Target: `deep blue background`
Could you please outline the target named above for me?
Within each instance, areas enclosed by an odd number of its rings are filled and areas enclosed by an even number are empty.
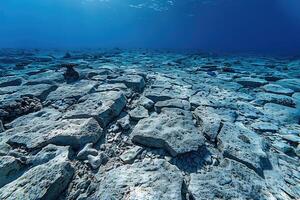
[[[240,52],[295,54],[300,54],[300,0],[175,0],[171,1],[165,0],[0,0],[0,47],[39,48],[96,48],[100,47],[143,48],[173,48],[177,49],[194,48],[209,51]]]

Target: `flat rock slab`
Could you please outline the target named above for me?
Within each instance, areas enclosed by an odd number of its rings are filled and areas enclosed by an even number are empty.
[[[259,92],[261,93],[257,93],[255,101],[255,103],[263,104],[263,105],[267,103],[273,103],[282,105],[291,107],[295,107],[296,106],[296,102],[294,98],[284,95],[269,93]]]
[[[262,86],[267,84],[269,82],[263,79],[255,78],[247,77],[243,77],[241,78],[235,79],[236,82],[244,86],[244,87],[248,87],[253,88]]]
[[[70,107],[64,116],[64,118],[74,119],[79,118],[88,118],[92,117],[96,119],[103,128],[110,123],[114,118],[118,116],[126,105],[126,98],[122,92],[112,91],[106,91],[108,92],[94,93],[85,96],[80,99],[78,104]]]
[[[268,84],[264,86],[263,85],[263,89],[267,92],[278,94],[289,95],[289,96],[293,94],[294,92],[294,90],[287,88],[284,87],[280,85],[276,84]]]
[[[61,118],[62,114],[62,113],[55,109],[51,108],[44,108],[36,112],[32,113],[19,117],[6,125],[6,127],[11,128],[19,127],[23,127],[26,129],[31,129],[29,128],[35,126],[45,124],[49,125],[60,118]]]
[[[255,130],[261,132],[277,132],[279,128],[278,127],[277,125],[267,122],[256,122],[252,124],[251,123],[251,127]]]
[[[297,108],[293,108],[277,104],[272,103],[268,103],[264,105],[263,109],[263,113],[267,116],[273,120],[277,121],[279,123],[283,123],[281,124],[288,123],[298,123],[300,119],[300,110]]]
[[[87,143],[95,143],[102,135],[103,131],[96,120],[92,118],[86,119],[67,119],[59,121],[54,122],[51,124],[44,124],[27,129],[23,129],[17,128],[7,131],[9,135],[12,135],[7,142],[11,145],[17,145],[24,146],[29,149],[41,148],[49,144],[53,144],[65,146],[71,146],[76,149],[82,147]]]
[[[120,158],[124,163],[129,164],[127,163],[132,163],[139,153],[140,154],[143,150],[143,148],[138,146],[136,146],[124,152],[120,157]]]
[[[173,156],[184,153],[192,151],[196,151],[200,146],[204,145],[204,141],[194,124],[191,113],[187,111],[177,109],[170,109],[168,110],[164,110],[159,114],[153,114],[148,118],[140,120],[131,133],[132,141],[146,146],[158,148],[162,148],[166,150]]]
[[[137,92],[142,92],[146,84],[145,85],[145,81],[143,77],[138,75],[126,75],[118,77],[115,79],[108,80],[109,83],[124,83],[127,87],[132,89],[133,90]]]
[[[0,199],[12,200],[21,199],[31,200],[44,199],[54,199],[60,196],[60,194],[68,185],[74,173],[74,170],[71,166],[69,162],[64,159],[55,159],[43,164],[35,167],[29,170],[20,177],[14,181],[6,185],[0,189]]]
[[[24,167],[23,163],[18,159],[14,157],[10,156],[1,156],[0,159],[0,187],[1,187],[13,179],[13,176],[16,175],[21,168]]]
[[[149,117],[148,110],[142,106],[137,106],[137,107],[130,111],[129,114],[130,118],[136,121],[140,120],[141,119]]]
[[[296,92],[300,92],[300,79],[296,79],[297,78],[293,79],[283,79],[276,81],[276,84],[283,86],[283,87],[291,89],[295,91]]]
[[[172,88],[164,88],[156,87],[148,89],[145,92],[145,96],[154,102],[163,101],[171,99],[183,99],[187,100],[192,94],[194,92],[190,89],[178,86],[177,87],[173,86],[172,86]]]
[[[0,82],[0,89],[1,87],[14,86],[18,86],[22,84],[23,80],[24,79],[13,76],[10,76],[6,77],[1,77]]]
[[[200,174],[191,174],[191,180],[188,189],[194,200],[219,199],[263,199],[265,200],[274,198],[268,191],[263,179],[243,165],[239,163],[234,161],[230,161],[226,159],[221,164],[210,171]]]
[[[78,100],[81,97],[91,92],[91,90],[98,84],[94,81],[90,81],[82,80],[83,81],[76,82],[72,84],[64,84],[60,85],[57,89],[49,94],[46,100],[50,102],[56,102],[54,101],[64,100],[69,98],[73,98]]]
[[[189,110],[191,109],[191,105],[190,104],[187,100],[175,99],[171,99],[169,100],[163,101],[159,101],[154,105],[157,112],[160,112],[161,109],[166,107],[169,108],[179,108],[185,110]]]
[[[38,85],[26,86],[28,85],[22,86],[11,86],[0,89],[0,94],[14,94],[12,95],[18,97],[27,96],[32,96],[37,98],[43,101],[44,100],[45,100],[48,94],[53,91],[57,88],[57,86],[48,84],[36,84]]]
[[[63,72],[57,72],[53,70],[49,70],[45,72],[44,72],[29,76],[25,85],[29,85],[44,84],[49,84],[53,85],[55,84],[62,83],[66,80],[64,80]]]
[[[252,131],[238,125],[230,123],[224,123],[223,127],[218,135],[218,148],[222,151],[224,156],[237,161],[244,164],[249,168],[255,171],[259,175],[263,177],[263,171],[265,166],[269,163],[268,158],[266,154],[263,150],[263,138],[259,135]]]
[[[154,199],[167,200],[181,200],[181,189],[183,182],[183,177],[177,167],[170,164],[163,160],[156,159],[151,161],[145,160],[143,162],[135,163],[131,165],[125,165],[117,168],[110,171],[100,178],[100,182],[99,187],[95,195],[95,199],[105,199],[109,200],[116,199],[125,199],[136,200],[145,199],[150,200]]]

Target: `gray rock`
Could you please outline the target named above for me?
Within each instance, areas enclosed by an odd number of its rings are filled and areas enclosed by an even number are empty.
[[[300,157],[300,145],[299,143],[295,150],[296,155],[299,157]]]
[[[66,70],[64,74],[63,75],[67,83],[71,83],[76,81],[79,80],[79,74],[74,68],[76,65],[77,67],[77,64],[69,63],[65,64],[62,64],[61,66],[66,68]]]
[[[55,121],[56,121],[62,117],[62,113],[55,109],[51,108],[44,108],[38,111],[33,113],[32,113],[19,117],[13,121],[5,125],[9,128],[24,127],[27,127],[23,129],[29,129],[34,126],[45,124],[49,125]]]
[[[273,84],[268,84],[264,86],[263,85],[263,89],[267,92],[278,94],[286,95],[290,95],[289,96],[293,94],[295,92],[291,89],[282,87],[281,85]]]
[[[40,148],[49,144],[62,145],[64,146],[69,145],[74,148],[78,148],[82,147],[87,143],[96,143],[103,133],[102,129],[99,125],[95,119],[89,118],[87,119],[67,119],[60,121],[55,122],[52,124],[43,124],[40,126],[33,126],[32,128],[26,129],[21,132],[19,132],[20,129],[16,128],[8,131],[8,135],[12,135],[7,142],[11,145],[17,145],[24,146],[30,149]]]
[[[54,85],[59,83],[63,83],[64,81],[64,77],[62,72],[57,72],[53,70],[49,70],[49,71],[44,72],[33,75],[28,78],[26,83],[24,84],[27,85],[45,84],[49,84]]]
[[[4,185],[13,180],[13,176],[15,176],[22,167],[24,167],[23,163],[18,159],[14,157],[10,156],[1,156],[0,159],[0,188]]]
[[[143,77],[138,75],[126,75],[118,77],[115,79],[108,80],[109,83],[124,83],[127,87],[132,89],[133,90],[137,92],[142,92],[146,84],[145,85],[145,81]]]
[[[281,136],[283,139],[288,141],[294,143],[300,144],[300,136],[299,136],[292,134],[289,134],[285,135],[281,135]]]
[[[139,104],[149,110],[151,110],[153,108],[154,104],[154,102],[146,97],[143,96],[139,101]]]
[[[263,177],[263,172],[264,168],[268,163],[268,158],[266,154],[263,149],[264,147],[263,138],[251,131],[241,126],[229,123],[224,123],[223,127],[218,135],[218,148],[222,151],[224,156],[231,159],[235,160],[245,165],[249,168],[253,170],[259,175]]]
[[[100,183],[98,188],[94,197],[96,199],[151,199],[170,200],[168,199],[177,200],[181,200],[181,190],[183,182],[183,177],[178,169],[174,166],[170,164],[163,160],[156,159],[152,161],[144,160],[143,162],[135,163],[132,165],[125,165],[117,168],[110,171],[100,178]]]
[[[0,156],[4,156],[8,155],[9,151],[10,153],[11,148],[10,144],[9,146],[4,140],[3,142],[0,135]]]
[[[66,159],[70,156],[69,155],[70,150],[68,146],[58,146],[51,144],[49,144],[43,148],[36,154],[32,156],[31,156],[27,159],[26,164],[30,165],[32,167],[40,165],[48,162],[53,159],[58,158],[59,155],[61,159]]]
[[[94,117],[99,123],[103,127],[109,124],[114,118],[118,116],[126,105],[126,99],[123,93],[115,91],[111,91],[107,92],[95,93],[85,96],[79,100],[79,103],[69,108],[64,117],[65,118],[73,119],[74,118],[85,118]]]
[[[25,96],[20,97],[19,95],[13,95],[7,94],[9,95],[4,95],[0,96],[0,119],[1,119],[5,122],[11,121],[12,120],[18,117],[25,115],[29,113],[35,112],[41,109],[42,107],[41,101],[35,97]]]
[[[300,119],[300,110],[296,108],[293,108],[277,104],[272,103],[268,103],[264,105],[263,110],[264,114],[273,120],[283,124],[284,123],[298,123]]]
[[[258,108],[251,104],[247,102],[238,102],[236,103],[237,107],[237,110],[238,114],[250,119],[256,119],[260,117],[262,115],[263,115],[261,111]]]
[[[198,107],[193,113],[193,114],[197,121],[201,130],[208,138],[210,140],[213,142],[217,141],[216,140],[216,138],[220,130],[222,125],[222,121],[218,114],[214,113],[211,109],[204,107]]]
[[[77,155],[77,159],[81,160],[85,160],[88,158],[88,154],[89,155],[97,156],[98,155],[98,151],[97,150],[93,148],[93,143],[89,143],[85,145],[84,148],[82,148]]]
[[[171,100],[160,101],[156,102],[154,106],[155,106],[155,110],[158,112],[160,112],[162,108],[166,108],[164,107],[171,108],[179,108],[185,110],[189,110],[191,109],[191,105],[190,104],[187,100],[175,99],[169,99]]]
[[[145,91],[145,96],[154,102],[163,101],[168,100],[174,98],[180,99],[184,99],[186,100],[192,95],[193,91],[189,89],[185,88],[181,86],[171,86],[173,87],[169,89],[163,88],[150,88]]]
[[[97,83],[93,81],[82,80],[72,84],[64,84],[60,85],[57,89],[49,94],[46,100],[49,102],[53,102],[61,100],[70,99],[75,99],[77,100],[83,96],[89,93],[96,87]]]
[[[273,103],[282,105],[291,107],[295,107],[296,106],[296,102],[294,98],[284,95],[275,94],[271,93],[267,93],[261,92],[262,93],[257,93],[255,101],[255,103],[261,104],[263,105],[267,103]]]
[[[88,162],[91,166],[94,169],[98,169],[101,165],[106,163],[108,161],[108,157],[102,152],[100,154],[96,156],[90,155],[87,156]]]
[[[149,99],[154,102],[163,101],[168,100],[174,97],[170,92],[168,92],[161,88],[154,88],[156,89],[152,89],[145,92],[145,97]]]
[[[294,150],[293,149],[293,148],[285,142],[283,141],[275,141],[272,145],[273,147],[280,151],[284,153],[288,153]]]
[[[200,146],[204,145],[204,141],[194,124],[191,113],[187,111],[170,109],[169,111],[163,111],[159,114],[153,114],[148,118],[140,120],[131,133],[132,141],[146,146],[158,148],[163,148],[169,152],[173,156],[184,153],[192,151],[196,151]]]
[[[23,80],[21,79],[23,78],[20,78],[12,76],[8,76],[6,77],[1,77],[0,82],[0,88],[2,87],[13,86],[17,86],[21,85]]]
[[[2,121],[0,119],[0,133],[5,131]]]
[[[243,165],[237,162],[226,159],[217,167],[215,167],[210,171],[199,174],[192,173],[190,183],[188,189],[191,195],[195,200],[215,199],[257,199],[266,200],[274,198],[270,193],[263,179]]]
[[[60,193],[65,190],[69,183],[73,175],[74,171],[69,162],[64,159],[58,158],[59,159],[54,159],[44,164],[35,167],[29,170],[20,177],[14,181],[6,185],[0,189],[0,199],[12,200],[19,199],[35,200],[38,199],[55,199],[60,196]]]
[[[263,79],[255,78],[247,77],[243,77],[241,78],[235,79],[236,82],[244,86],[244,87],[248,87],[253,88],[262,86],[267,84],[269,82]]]
[[[0,91],[0,93],[5,94],[13,94],[13,96],[19,97],[26,96],[35,97],[41,100],[42,101],[44,101],[49,93],[53,91],[57,88],[57,86],[48,84],[36,84],[38,85],[34,85],[28,86],[29,85],[18,86],[14,86],[6,87]]]
[[[300,92],[300,79],[296,79],[297,78],[293,79],[283,79],[276,81],[276,84],[280,85],[286,88],[288,88],[295,91],[296,92]]]
[[[111,90],[116,91],[126,91],[124,90],[128,89],[126,85],[123,83],[115,83],[113,84],[102,84],[97,87],[95,91],[98,92],[113,91]]]
[[[279,129],[277,125],[271,123],[265,122],[256,122],[252,124],[251,123],[251,127],[255,130],[261,132],[277,132],[278,130]]]
[[[132,110],[129,113],[131,119],[137,121],[142,119],[145,118],[149,117],[148,110],[142,106],[138,106],[136,107]]]
[[[120,119],[117,120],[117,124],[124,130],[128,130],[131,126],[130,125],[130,116],[126,113],[124,112],[120,114],[120,116],[121,114]]]
[[[120,157],[121,160],[126,164],[133,163],[134,159],[143,151],[143,148],[138,146],[134,146],[136,147],[131,148],[123,153]]]

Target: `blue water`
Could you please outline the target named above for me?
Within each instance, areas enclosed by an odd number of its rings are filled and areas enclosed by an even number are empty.
[[[181,49],[201,49],[206,51],[229,52],[245,52],[291,54],[299,54],[300,50],[300,0],[295,0],[0,0],[0,47],[21,48],[107,48],[113,47],[128,48],[158,48]]]

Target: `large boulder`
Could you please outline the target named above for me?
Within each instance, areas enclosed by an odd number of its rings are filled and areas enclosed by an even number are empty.
[[[264,151],[264,142],[262,137],[254,132],[240,125],[229,123],[224,123],[223,127],[218,135],[218,147],[222,152],[225,157],[235,160],[245,165],[249,168],[253,170],[262,177],[264,177],[263,170],[268,167],[269,161],[267,155]]]
[[[153,114],[148,118],[140,120],[131,133],[132,141],[146,146],[158,148],[162,148],[166,150],[173,156],[184,153],[192,151],[196,151],[200,146],[204,145],[204,141],[202,136],[199,133],[193,122],[192,114],[190,112],[178,109],[163,109],[160,114]]]
[[[112,91],[107,91],[109,92],[94,93],[83,97],[79,99],[79,103],[74,105],[75,106],[70,107],[64,116],[64,118],[74,119],[75,118],[85,118],[94,117],[98,121],[100,125],[104,127],[110,123],[114,118],[118,116],[126,105],[126,99],[122,92]]]
[[[29,170],[17,179],[1,188],[0,189],[0,199],[12,200],[19,199],[33,200],[44,199],[50,200],[51,199],[55,199],[60,196],[61,192],[65,190],[69,183],[74,173],[74,170],[70,163],[65,159],[60,157],[41,165],[39,165]]]
[[[130,199],[134,200],[143,199],[177,200],[181,200],[181,192],[183,181],[183,177],[181,173],[178,168],[170,164],[163,160],[159,159],[151,160],[147,160],[129,165],[125,165],[112,170],[100,177],[100,182],[98,190],[96,192],[94,199]]]
[[[102,135],[103,131],[96,120],[92,118],[85,119],[67,119],[50,123],[51,124],[45,123],[41,124],[27,128],[18,127],[7,131],[7,135],[12,135],[7,141],[10,145],[14,145],[23,146],[29,149],[41,148],[49,144],[53,144],[65,146],[69,145],[76,149],[83,147],[87,143],[93,143],[97,142]]]

